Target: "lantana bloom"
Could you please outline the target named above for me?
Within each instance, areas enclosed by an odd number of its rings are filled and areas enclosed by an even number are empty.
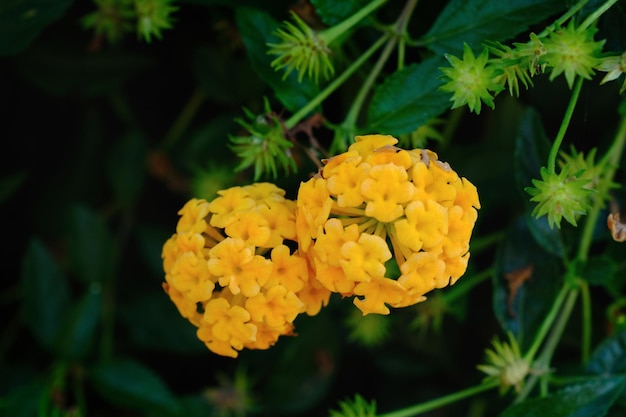
[[[182,315],[198,328],[197,335],[211,351],[224,356],[236,357],[241,349],[266,349],[273,345],[281,335],[293,334],[293,321],[301,313],[315,316],[328,301],[330,294],[315,278],[307,258],[296,249],[296,203],[284,197],[285,191],[269,183],[258,183],[247,186],[230,188],[218,192],[218,197],[211,201],[193,198],[179,212],[180,218],[174,235],[164,243],[162,253],[165,281],[163,287]]]
[[[345,152],[324,161],[324,165],[314,177],[300,185],[297,201],[298,208],[296,220],[299,249],[310,257],[317,279],[327,289],[346,297],[354,297],[354,304],[364,313],[390,314],[389,307],[405,307],[424,300],[427,292],[455,283],[466,270],[469,256],[469,242],[480,205],[476,188],[467,179],[459,177],[448,164],[440,161],[434,152],[422,149],[404,150],[394,146],[398,140],[390,135],[374,135],[356,136],[356,142]]]

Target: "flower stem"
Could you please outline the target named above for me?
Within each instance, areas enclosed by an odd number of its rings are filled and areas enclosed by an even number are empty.
[[[577,298],[579,290],[578,288],[571,288],[567,281],[559,296],[563,293],[566,297],[559,315],[546,342],[541,354],[536,363],[540,370],[546,370],[550,363],[552,357],[571,314]],[[539,378],[545,381],[544,377],[548,375],[544,373],[536,373],[530,377],[521,393],[516,398],[514,403],[518,403],[524,400],[533,389]]]
[[[560,147],[570,123],[577,102],[580,95],[583,79],[579,76],[574,87],[572,94],[560,127],[549,154],[548,163],[548,168],[550,172],[555,173],[556,171],[556,160]]]
[[[581,0],[573,6],[566,11],[563,15],[550,25],[544,29],[541,33],[537,35],[540,39],[545,36],[549,33],[548,32],[561,25],[570,18],[574,15],[581,9],[582,9],[589,0]]]
[[[311,112],[338,88],[361,66],[385,43],[389,35],[384,35],[377,41],[356,60],[339,76],[333,80],[330,84],[315,97],[283,123],[287,129],[291,129]]]
[[[452,286],[443,294],[444,300],[448,303],[452,302],[465,294],[474,287],[493,276],[494,276],[495,269],[492,267],[470,276],[462,279],[461,282],[456,284]]]
[[[592,330],[591,325],[592,320],[591,303],[589,284],[585,281],[581,281],[580,285],[582,306],[582,319],[581,352],[581,363],[584,364],[589,360],[590,352]]]
[[[533,362],[536,354],[550,330],[559,313],[570,288],[570,283],[566,279],[566,281],[560,290],[555,299],[550,310],[546,316],[536,334],[532,344],[525,354],[524,359],[529,364]]]
[[[488,390],[498,387],[500,384],[496,381],[484,383],[441,397],[392,412],[381,414],[377,417],[412,417],[438,408],[475,395]]]
[[[340,23],[327,29],[320,33],[327,45],[357,24],[361,20],[382,5],[388,0],[375,0],[366,6],[360,9],[354,14]]]
[[[387,42],[379,58],[371,70],[367,78],[361,87],[350,108],[343,125],[350,127],[355,126],[358,115],[367,96],[371,88],[394,49],[398,40],[397,36],[392,36]],[[408,22],[409,18],[417,3],[417,0],[408,0],[404,8],[394,26],[394,31],[406,30],[406,22]]]
[[[606,194],[614,177],[626,143],[626,117],[622,117],[616,136],[610,148],[599,163],[599,166],[607,166],[604,177],[600,180],[598,192],[594,196],[592,209],[587,217],[581,238],[581,242],[578,250],[577,259],[584,262],[588,257],[593,235],[601,209],[603,208],[603,202],[601,196]]]
[[[598,20],[600,16],[604,13],[616,3],[617,3],[617,0],[608,0],[587,17],[578,28],[579,31],[584,31],[588,27]]]

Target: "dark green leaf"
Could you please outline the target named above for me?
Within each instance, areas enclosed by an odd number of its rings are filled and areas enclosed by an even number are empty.
[[[514,161],[515,178],[521,192],[527,214],[527,221],[530,231],[538,244],[546,251],[556,256],[562,257],[565,253],[565,249],[560,229],[550,227],[546,216],[536,218],[530,214],[535,206],[530,201],[530,195],[522,191],[527,187],[532,187],[532,179],[540,179],[540,168],[547,162],[550,144],[544,130],[540,115],[532,108],[528,108],[523,113],[519,126],[515,142]]]
[[[486,40],[501,41],[509,39],[536,23],[566,8],[566,3],[561,0],[511,0],[507,1],[489,0],[451,0],[429,30],[421,40],[426,46],[438,54],[448,53],[458,55],[462,53],[464,43],[468,43],[474,50],[479,49],[481,43]]]
[[[569,386],[547,397],[527,400],[510,407],[502,413],[500,417],[542,417],[546,416],[555,417],[603,417],[613,404],[624,387],[626,376],[619,377],[599,378],[586,382]]]
[[[515,174],[520,190],[532,186],[532,179],[540,179],[540,170],[547,162],[550,149],[550,144],[544,129],[541,117],[535,109],[529,107],[523,112],[522,119],[519,125],[515,145]],[[525,200],[529,200],[529,194],[524,194]]]
[[[122,322],[127,329],[130,340],[134,345],[145,350],[183,354],[191,354],[198,353],[209,354],[205,345],[196,336],[196,328],[180,315],[175,306],[164,291],[160,290],[141,295],[122,307],[120,311]]]
[[[341,22],[354,14],[359,10],[369,4],[370,0],[346,0],[342,1],[324,0],[312,0],[311,2],[315,8],[317,13],[324,23],[329,26],[333,26]]]
[[[32,239],[29,244],[23,259],[21,286],[22,295],[21,312],[22,318],[37,340],[44,346],[48,348],[52,347],[57,336],[70,303],[70,292],[67,280],[42,242],[37,239]]]
[[[114,269],[115,255],[115,249],[113,239],[102,220],[94,213],[85,207],[81,206],[74,206],[69,213],[69,242],[72,264],[76,274],[83,282],[90,284],[97,283],[102,284],[112,273]]]
[[[72,0],[3,0],[0,4],[0,56],[12,55],[26,48],[40,33],[44,28],[61,17],[72,3]]]
[[[108,175],[117,200],[123,209],[128,210],[132,208],[141,194],[144,182],[146,169],[148,145],[144,137],[138,132],[133,132],[124,136],[113,148],[108,160]]]
[[[626,328],[623,328],[618,331],[603,341],[594,351],[591,356],[589,361],[586,366],[586,370],[591,373],[602,375],[609,375],[626,372]]]
[[[249,58],[252,65],[260,78],[271,87],[277,97],[286,108],[293,112],[306,105],[319,91],[316,85],[310,80],[304,77],[300,84],[296,72],[292,72],[287,78],[283,80],[283,71],[277,72],[271,67],[271,63],[275,57],[268,54],[268,43],[279,43],[279,38],[272,33],[278,29],[279,25],[270,15],[262,10],[242,7],[236,10],[236,21]]]
[[[535,240],[543,250],[557,257],[563,257],[565,254],[565,248],[560,228],[551,228],[549,224],[547,216],[543,216],[538,218],[532,215],[530,209],[526,213],[526,219],[531,233]]]
[[[540,248],[531,234],[526,221],[522,218],[518,218],[507,231],[505,236],[498,249],[498,254],[495,266],[493,304],[495,314],[504,331],[511,331],[516,337],[523,350],[532,338],[548,311],[562,283],[559,259],[551,256]],[[509,283],[512,278],[521,279],[519,288],[512,291]],[[524,278],[523,272],[525,268],[532,268],[529,275]]]
[[[373,131],[395,135],[412,132],[450,107],[449,94],[441,92],[438,88],[442,83],[437,75],[441,66],[445,65],[443,58],[433,57],[417,65],[408,66],[390,76],[380,85],[376,88],[369,108],[367,129]]]
[[[621,283],[616,281],[618,266],[615,260],[611,257],[607,255],[601,255],[590,258],[585,264],[580,274],[590,285],[599,285],[604,287],[614,294],[619,295],[619,290]]]
[[[181,415],[180,404],[161,379],[154,371],[131,359],[122,359],[96,366],[90,373],[91,382],[101,395],[113,404],[130,408],[145,413],[160,411],[161,415],[176,416]]]
[[[100,321],[101,303],[102,297],[98,287],[95,284],[94,287],[83,295],[83,296],[71,310],[65,321],[56,345],[60,355],[65,358],[74,359],[82,359],[89,353],[94,341],[98,325]]]
[[[33,417],[37,416],[38,408],[41,397],[47,394],[47,381],[42,376],[27,383],[25,383],[8,392],[0,398],[0,415],[9,417]]]

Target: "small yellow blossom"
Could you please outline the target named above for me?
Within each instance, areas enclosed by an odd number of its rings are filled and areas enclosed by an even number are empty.
[[[469,241],[480,205],[476,188],[467,180],[458,176],[447,163],[440,162],[434,152],[418,149],[408,151],[395,147],[397,139],[388,135],[357,136],[355,142],[346,152],[324,161],[325,165],[315,177],[301,184],[298,195],[296,227],[300,250],[309,256],[317,279],[322,286],[345,297],[354,296],[354,304],[364,313],[390,314],[389,307],[404,307],[425,300],[424,293],[453,283],[465,272],[469,255]],[[394,276],[390,271],[399,269],[400,273]],[[388,268],[394,262],[398,268]]]
[[[225,356],[236,357],[242,349],[266,349],[275,344],[280,336],[293,334],[293,322],[299,314],[316,315],[328,302],[331,292],[314,279],[314,273],[309,260],[305,255],[294,249],[296,245],[296,202],[284,198],[285,191],[270,183],[259,183],[248,186],[234,187],[218,192],[218,197],[209,202],[201,199],[190,199],[179,212],[180,218],[174,235],[164,243],[162,253],[165,278],[164,289],[182,316],[197,327],[197,336],[212,352]]]

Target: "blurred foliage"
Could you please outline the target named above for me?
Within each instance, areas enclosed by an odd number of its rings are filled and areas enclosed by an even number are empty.
[[[597,200],[596,213],[553,229],[545,217],[535,218],[526,188],[540,177],[572,93],[564,76],[553,80],[538,72],[531,87],[514,98],[504,93],[495,96],[495,107],[474,115],[462,107],[451,110],[450,94],[441,90],[445,54],[461,56],[465,42],[478,56],[482,42],[523,42],[531,31],[540,32],[569,10],[581,20],[612,3],[597,21],[596,39],[606,39],[604,53],[620,54],[626,49],[626,2],[592,0],[574,5],[562,0],[379,1],[381,7],[340,33],[330,45],[335,75],[319,82],[274,70],[267,45],[279,42],[276,30],[295,13],[316,31],[335,27],[373,2],[364,0],[258,1],[244,0],[5,0],[0,2],[0,133],[1,143],[0,211],[4,229],[15,234],[2,246],[5,274],[0,291],[0,311],[5,318],[0,334],[0,416],[287,416],[416,415],[433,409],[428,401],[479,386],[482,394],[458,403],[449,400],[431,416],[619,416],[626,411],[626,267],[623,243],[613,241],[604,221],[611,207]],[[191,196],[212,199],[221,188],[247,184],[268,174],[295,199],[298,184],[317,170],[316,160],[345,149],[357,133],[395,134],[403,145],[430,147],[478,187],[482,206],[474,235],[468,272],[454,287],[433,293],[426,302],[365,321],[355,316],[352,304],[337,297],[317,317],[298,317],[295,337],[283,338],[268,351],[243,351],[235,361],[210,354],[164,293],[160,249],[175,228],[178,210]],[[619,83],[600,84],[602,72],[583,83],[565,141],[586,153],[608,154],[625,113]],[[535,359],[523,389],[503,395],[480,384],[483,376],[476,368],[495,334],[512,334],[526,358]],[[250,134],[238,120],[255,114],[284,129],[289,159],[279,161],[289,172],[277,170],[243,164],[229,138],[242,138]],[[616,207],[625,205],[623,187],[604,190]],[[625,183],[623,156],[613,163],[616,184]],[[577,286],[573,297],[564,297],[564,284]],[[547,348],[539,351],[538,339],[545,330]]]

